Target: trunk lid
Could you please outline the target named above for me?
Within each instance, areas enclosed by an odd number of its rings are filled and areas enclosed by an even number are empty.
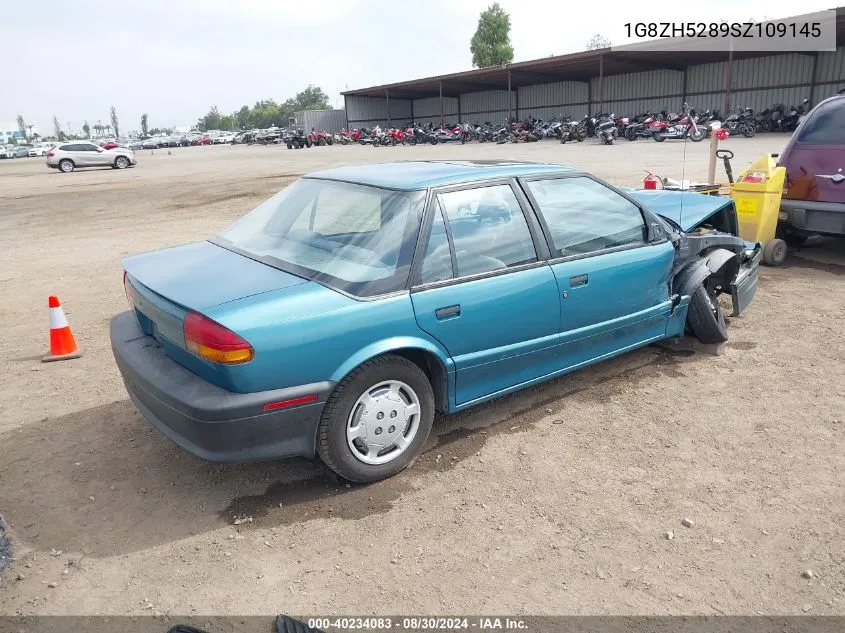
[[[256,261],[206,241],[151,252],[126,258],[122,263],[129,276],[160,297],[187,309],[204,312],[215,306],[253,295],[306,283],[304,279]]]

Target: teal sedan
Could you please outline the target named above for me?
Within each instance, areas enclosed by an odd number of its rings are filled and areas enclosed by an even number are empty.
[[[421,452],[437,412],[456,412],[660,340],[691,334],[708,344],[727,340],[727,327],[720,296],[729,297],[734,316],[746,308],[756,293],[760,247],[737,238],[737,217],[731,199],[687,193],[621,191],[582,171],[558,165],[509,162],[417,162],[337,168],[307,175],[278,193],[210,240],[125,258],[124,286],[131,309],[112,318],[111,339],[114,355],[132,402],[163,435],[190,452],[210,461],[239,461],[318,455],[333,471],[353,482],[372,482],[400,472]]]

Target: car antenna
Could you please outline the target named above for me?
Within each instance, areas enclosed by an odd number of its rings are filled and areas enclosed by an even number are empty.
[[[683,152],[682,165],[681,194],[679,216],[679,224],[683,232],[683,224],[682,220],[684,199],[683,192],[684,194],[685,169],[686,163],[686,152],[688,140],[688,136],[686,133],[684,136]],[[687,112],[685,116],[691,116]],[[685,102],[683,106],[687,106]]]

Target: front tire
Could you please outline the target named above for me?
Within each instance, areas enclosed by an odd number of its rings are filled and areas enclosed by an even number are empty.
[[[664,133],[660,132],[655,132],[653,136],[654,140],[657,142],[663,142],[665,139]]]
[[[741,132],[745,137],[750,138],[756,135],[757,129],[755,125],[750,123],[747,123],[742,127]]]
[[[69,173],[73,171],[75,167],[74,163],[68,159],[64,159],[60,161],[58,166],[60,171],[64,173]]]
[[[705,282],[697,287],[693,294],[688,308],[687,323],[691,331],[701,343],[710,344],[717,344],[728,340],[727,327],[723,311],[718,301],[718,294],[708,289]]]
[[[364,363],[343,379],[335,388],[325,405],[317,431],[317,452],[326,465],[340,476],[357,483],[370,483],[393,475],[406,468],[421,451],[430,433],[434,414],[434,397],[432,388],[424,372],[416,365],[401,357],[389,354]]]
[[[123,156],[118,156],[115,161],[115,167],[118,169],[126,169],[129,165],[129,160]]]
[[[706,129],[702,127],[698,127],[697,130],[692,130],[689,135],[692,142],[699,142],[706,138],[707,134]]]

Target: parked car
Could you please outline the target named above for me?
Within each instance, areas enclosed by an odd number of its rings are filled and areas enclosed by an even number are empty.
[[[837,95],[822,101],[805,116],[792,136],[779,161],[787,170],[786,189],[781,202],[779,229],[781,236],[789,245],[796,246],[802,243],[813,233],[841,236],[845,236],[845,90]]]
[[[144,140],[137,139],[128,143],[127,147],[134,151],[142,149],[145,149],[144,144]]]
[[[31,147],[28,152],[28,156],[33,157],[42,156],[46,156],[49,150],[56,146],[56,143],[48,142],[41,142],[43,143],[38,143]]]
[[[135,166],[137,162],[134,152],[126,148],[118,148],[107,150],[89,141],[76,141],[62,144],[48,152],[46,163],[48,167],[55,168],[64,173],[72,172],[75,168],[109,166],[119,169]]]
[[[10,155],[10,146],[0,145],[0,159],[4,159],[11,158],[13,157]]]
[[[164,435],[192,453],[209,460],[234,461],[318,454],[333,471],[354,482],[371,482],[401,471],[419,454],[429,434],[435,411],[455,412],[659,340],[682,335],[686,327],[704,342],[725,341],[727,334],[719,294],[731,295],[734,315],[741,313],[755,295],[761,248],[737,237],[737,215],[731,199],[666,191],[629,195],[583,172],[557,165],[524,163],[408,162],[331,169],[299,179],[210,240],[125,258],[124,284],[131,310],[112,318],[112,349],[129,394],[141,413]]]
[[[27,144],[23,145],[18,145],[10,146],[8,150],[9,158],[21,158],[28,157],[32,146]]]
[[[193,139],[191,143],[193,145],[211,145],[213,141],[211,137],[207,135],[202,135]]]

